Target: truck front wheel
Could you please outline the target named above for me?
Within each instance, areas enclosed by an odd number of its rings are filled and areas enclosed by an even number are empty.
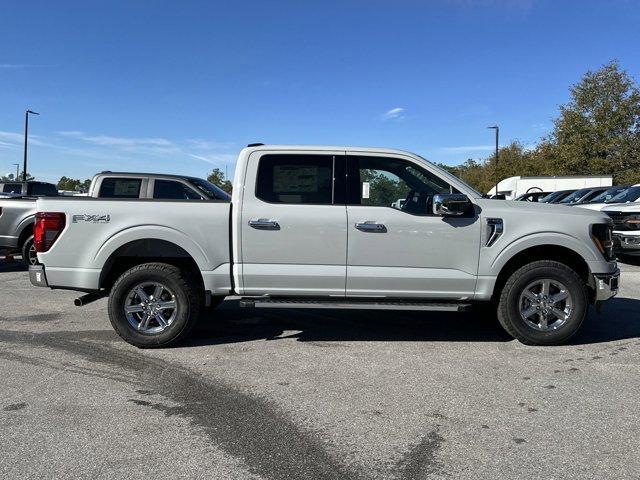
[[[178,343],[188,335],[198,318],[201,301],[198,287],[184,272],[172,265],[161,263],[147,263],[133,267],[120,276],[111,289],[108,306],[109,318],[114,329],[127,342],[137,347],[144,348],[163,347]]]
[[[588,300],[586,287],[583,281],[574,271],[564,264],[554,261],[543,260],[532,262],[516,270],[507,280],[501,293],[498,306],[498,319],[505,330],[514,338],[527,345],[555,345],[564,343],[577,332],[584,320],[588,309]]]

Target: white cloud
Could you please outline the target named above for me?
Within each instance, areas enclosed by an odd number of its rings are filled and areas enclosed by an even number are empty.
[[[24,134],[15,132],[0,131],[0,140],[6,144],[17,145],[24,145]],[[43,137],[29,133],[29,145],[47,146],[47,144],[41,140]]]
[[[128,147],[145,146],[170,147],[174,145],[173,142],[163,138],[154,138],[117,137],[106,135],[88,135],[80,131],[66,131],[64,132],[58,132],[58,134],[65,136],[77,138],[85,142],[96,145],[107,146]]]
[[[447,147],[443,147],[437,150],[443,153],[467,153],[480,152],[495,151],[495,145],[476,145],[474,146],[467,146]]]
[[[203,139],[186,139],[185,142],[186,146],[194,149],[201,150],[208,150],[229,149],[235,146],[232,142],[220,142]]]
[[[382,114],[381,117],[384,120],[399,120],[405,118],[404,115],[405,109],[400,107],[395,107]]]
[[[28,68],[47,67],[52,65],[30,64],[15,64],[3,63],[5,64],[0,64],[0,69],[11,70],[16,70]]]
[[[205,155],[189,154],[189,156],[195,159],[199,160],[215,165],[224,165],[232,163],[236,164],[235,163],[237,157],[233,154],[215,154]]]

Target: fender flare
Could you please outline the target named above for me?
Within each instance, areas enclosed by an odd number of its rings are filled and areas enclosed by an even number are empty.
[[[189,254],[201,271],[211,270],[215,267],[201,246],[197,244],[191,239],[183,233],[169,227],[151,224],[149,225],[140,225],[122,230],[111,236],[100,246],[92,260],[97,267],[102,269],[115,252],[120,248],[130,243],[141,240],[160,240],[177,245]]]
[[[577,238],[565,233],[557,232],[538,232],[521,237],[507,245],[494,260],[490,266],[492,274],[498,275],[510,260],[520,253],[530,248],[541,247],[548,245],[556,246],[570,250],[579,255],[585,262],[588,266],[592,262],[601,261],[595,253],[594,249],[590,249],[585,243]]]

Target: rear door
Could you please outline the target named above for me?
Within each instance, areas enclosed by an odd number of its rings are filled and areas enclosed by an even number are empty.
[[[439,193],[458,193],[447,181],[409,157],[378,154],[348,154],[348,207],[347,296],[458,299],[472,298],[475,289],[478,267],[481,226],[477,210],[466,217],[443,217],[432,214],[432,195]]]
[[[346,274],[347,221],[344,199],[344,151],[313,152],[254,151],[248,159],[242,205],[240,234],[243,293],[249,295],[269,294],[283,295],[344,296]]]

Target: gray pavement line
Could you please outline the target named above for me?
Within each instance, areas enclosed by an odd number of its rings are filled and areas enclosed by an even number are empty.
[[[167,361],[137,352],[132,352],[89,341],[79,341],[84,332],[51,332],[33,335],[23,332],[0,330],[0,340],[52,348],[83,357],[91,362],[111,365],[134,373],[146,388],[179,405],[178,409],[173,409],[171,413],[179,415],[203,432],[213,444],[242,462],[251,471],[263,477],[272,479],[291,478],[335,479],[346,480],[363,478],[358,472],[351,471],[327,451],[327,447],[315,433],[301,428],[276,406],[267,400],[241,391],[221,381],[207,381],[185,367],[168,365]],[[163,409],[162,405],[138,401],[139,408]]]

